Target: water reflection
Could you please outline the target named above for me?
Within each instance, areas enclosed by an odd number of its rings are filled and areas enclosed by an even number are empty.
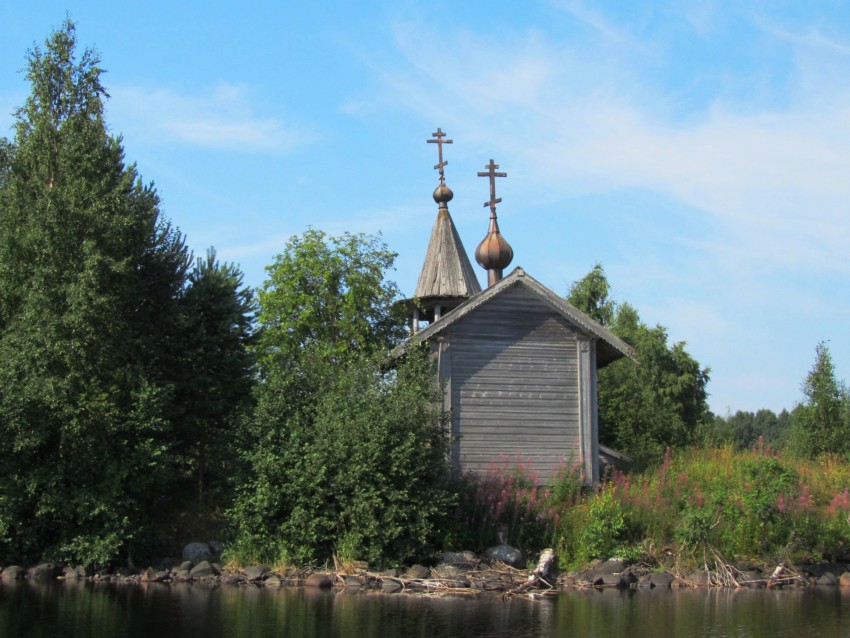
[[[779,591],[676,591],[664,590],[571,592],[546,601],[489,599],[479,600],[416,597],[305,590],[273,590],[251,587],[149,584],[130,586],[90,583],[24,583],[0,586],[0,636],[19,637],[87,636],[219,637],[296,636],[300,638],[349,636],[382,638],[394,636],[557,636],[606,637],[624,635],[634,638],[648,636],[735,637],[836,636],[847,633],[850,593],[839,588]]]

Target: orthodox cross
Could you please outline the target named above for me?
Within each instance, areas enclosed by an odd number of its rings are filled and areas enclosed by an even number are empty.
[[[439,170],[440,182],[444,184],[444,167],[448,162],[443,160],[443,155],[442,148],[443,144],[452,144],[454,140],[448,139],[443,139],[446,134],[438,127],[437,132],[433,133],[434,139],[425,140],[428,143],[436,143],[438,146],[438,153],[439,163],[433,167]]]
[[[481,177],[489,177],[490,183],[490,200],[484,203],[484,207],[489,206],[491,210],[491,218],[495,218],[496,204],[500,203],[503,199],[495,197],[495,177],[506,177],[508,173],[495,171],[501,166],[495,164],[493,159],[491,159],[489,164],[484,166],[489,170],[486,172],[478,172],[477,175]]]

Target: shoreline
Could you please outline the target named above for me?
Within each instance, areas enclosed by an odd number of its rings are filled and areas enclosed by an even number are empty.
[[[610,559],[581,570],[551,574],[535,579],[533,570],[518,569],[499,562],[442,563],[432,568],[416,564],[403,572],[395,569],[375,573],[363,568],[330,570],[308,568],[276,570],[261,565],[232,569],[204,560],[189,567],[186,560],[177,566],[154,569],[117,568],[113,573],[88,573],[84,568],[43,563],[26,569],[13,565],[0,570],[0,582],[4,586],[14,586],[23,582],[98,583],[128,586],[147,584],[177,585],[184,584],[218,587],[297,588],[370,593],[463,597],[468,598],[493,597],[510,598],[520,596],[540,598],[570,591],[600,589],[773,589],[817,587],[850,587],[850,566],[839,563],[822,563],[797,567],[779,566],[769,572],[752,565],[723,565],[720,570],[703,567],[685,574],[637,563],[629,564],[619,559]]]

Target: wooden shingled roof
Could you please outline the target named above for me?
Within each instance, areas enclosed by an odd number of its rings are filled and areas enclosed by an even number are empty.
[[[534,293],[568,321],[583,331],[595,336],[597,344],[597,367],[600,368],[622,357],[634,358],[634,349],[607,329],[579,310],[529,275],[521,268],[517,267],[506,277],[480,294],[469,299],[453,310],[438,322],[433,323],[396,348],[391,356],[399,357],[413,345],[434,337],[463,317],[473,312],[479,307],[513,286],[522,286]]]
[[[415,297],[422,301],[431,298],[468,298],[480,293],[481,289],[461,240],[447,208],[443,205],[439,208],[438,216],[432,231],[425,258],[415,292]]]

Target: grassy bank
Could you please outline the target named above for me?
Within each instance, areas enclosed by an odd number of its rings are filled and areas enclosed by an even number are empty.
[[[473,547],[496,542],[500,532],[508,541],[527,549],[555,546],[562,568],[576,567],[598,558],[618,557],[684,567],[712,563],[719,560],[766,563],[838,560],[850,558],[850,463],[831,455],[808,461],[785,458],[762,445],[748,451],[736,451],[729,447],[695,448],[676,453],[669,451],[660,465],[636,475],[614,471],[593,493],[583,493],[579,488],[581,476],[568,468],[562,468],[557,482],[545,489],[534,488],[535,478],[518,459],[499,459],[484,479],[468,482],[463,493],[463,523],[472,533],[464,540]]]

